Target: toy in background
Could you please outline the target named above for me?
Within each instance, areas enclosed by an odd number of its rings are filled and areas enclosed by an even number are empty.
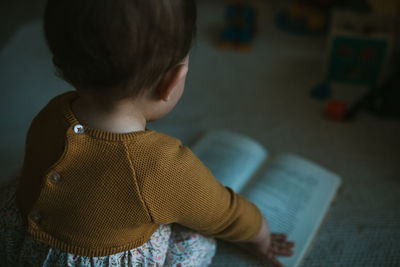
[[[326,79],[329,81],[352,83],[369,86],[374,86],[381,85],[387,72],[394,42],[394,20],[390,18],[377,15],[362,15],[347,11],[338,11],[334,17],[331,35],[329,40],[328,61]]]
[[[335,4],[336,0],[295,0],[290,3],[288,8],[276,17],[276,23],[279,28],[286,31],[297,34],[308,35],[317,35],[324,34],[328,28],[328,24],[330,11],[334,4]]]
[[[236,0],[226,7],[225,12],[225,28],[222,33],[221,39],[217,46],[223,49],[234,49],[245,52],[251,50],[251,42],[255,36],[256,32],[256,9],[254,5],[249,1],[241,0]]]
[[[369,88],[381,88],[389,73],[389,67],[394,41],[395,26],[394,19],[388,16],[384,16],[373,14],[363,15],[349,11],[336,11],[333,17],[332,28],[329,40],[328,51],[328,60],[326,68],[325,80],[311,91],[312,95],[315,99],[326,100],[331,96],[332,91],[330,87],[332,82],[360,85]],[[338,105],[338,102],[334,105],[329,101],[326,110],[326,115],[333,119],[349,119],[353,117],[360,108],[363,101],[358,101],[356,105],[343,112],[342,116],[337,116],[337,113],[332,112]]]

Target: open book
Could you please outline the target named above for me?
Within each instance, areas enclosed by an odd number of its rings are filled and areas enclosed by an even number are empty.
[[[191,147],[193,151],[212,172],[219,181],[244,196],[258,206],[261,211],[268,221],[272,232],[287,233],[289,240],[295,241],[294,257],[280,257],[281,262],[286,266],[298,266],[303,258],[319,228],[341,183],[341,179],[336,175],[309,161],[294,155],[279,155],[271,157],[263,146],[250,138],[226,131],[210,131]],[[219,241],[217,252],[213,265],[222,266],[262,266],[263,263],[231,244]]]

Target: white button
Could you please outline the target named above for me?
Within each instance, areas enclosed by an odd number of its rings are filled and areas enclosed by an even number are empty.
[[[30,216],[30,217],[34,222],[38,223],[40,221],[41,217],[42,216],[38,213],[32,213]]]
[[[54,173],[50,175],[50,181],[53,183],[57,183],[59,182],[61,178],[59,174],[58,173]]]
[[[82,125],[78,124],[79,125],[75,125],[74,128],[74,132],[78,134],[83,134],[84,132],[84,127]]]

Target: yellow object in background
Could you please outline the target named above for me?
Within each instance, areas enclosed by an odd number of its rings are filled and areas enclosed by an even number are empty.
[[[324,12],[313,6],[299,2],[293,2],[288,8],[287,12],[291,19],[294,20],[304,19],[306,21],[307,25],[310,30],[317,30],[317,31],[322,29],[326,26],[327,20],[326,16]]]
[[[387,15],[400,17],[400,1],[398,0],[368,0],[374,12],[383,14]]]
[[[315,13],[310,15],[308,18],[308,27],[312,30],[319,30],[324,28],[327,22],[326,16],[321,12],[315,12]]]

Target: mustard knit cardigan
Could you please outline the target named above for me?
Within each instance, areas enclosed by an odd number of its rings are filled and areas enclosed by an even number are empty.
[[[135,248],[148,241],[160,224],[178,223],[206,235],[230,241],[248,241],[256,236],[261,226],[261,214],[256,206],[231,189],[220,184],[196,156],[178,140],[153,130],[120,134],[102,131],[81,125],[70,109],[71,104],[79,95],[73,91],[55,97],[34,119],[27,134],[25,155],[22,174],[17,191],[17,205],[20,210],[27,228],[28,235],[33,239],[58,249],[82,256],[99,257],[117,253]]]

